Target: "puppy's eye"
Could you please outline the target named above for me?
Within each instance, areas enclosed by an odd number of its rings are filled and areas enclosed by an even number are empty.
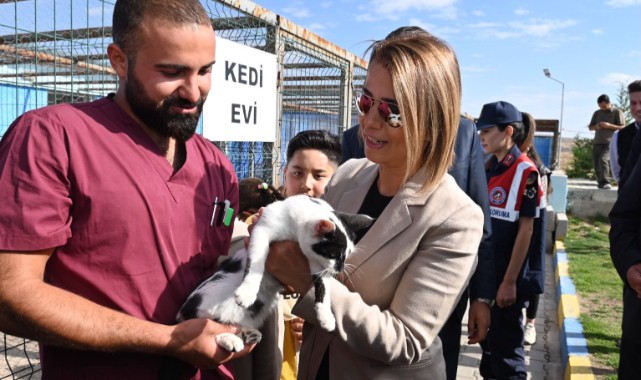
[[[325,234],[324,233],[324,238],[328,240],[333,240],[334,236],[334,232],[332,231],[333,232],[329,232]]]

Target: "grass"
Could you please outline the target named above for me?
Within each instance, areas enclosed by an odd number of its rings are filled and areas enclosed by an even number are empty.
[[[619,351],[616,343],[621,334],[622,302],[622,282],[612,264],[609,253],[609,242],[608,235],[610,227],[607,218],[598,218],[582,219],[569,215],[568,235],[564,243],[568,255],[570,275],[577,290],[581,312],[580,320],[584,328],[584,332],[592,362],[595,376],[599,379],[616,379],[616,370],[619,360]]]

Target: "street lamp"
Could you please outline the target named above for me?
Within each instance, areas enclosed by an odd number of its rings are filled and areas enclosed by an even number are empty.
[[[546,77],[555,81],[561,84],[562,86],[561,109],[561,114],[559,124],[559,140],[558,144],[559,144],[557,151],[557,156],[556,160],[558,165],[559,170],[561,166],[560,157],[561,148],[562,130],[563,111],[564,101],[564,84],[563,82],[552,77],[550,71],[546,67],[543,71]]]

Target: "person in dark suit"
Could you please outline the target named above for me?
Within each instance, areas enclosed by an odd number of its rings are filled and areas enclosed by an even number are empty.
[[[623,186],[627,178],[632,171],[638,159],[639,153],[639,148],[633,148],[633,144],[638,133],[637,132],[641,126],[641,80],[632,81],[628,86],[628,90],[630,107],[630,111],[635,120],[619,131],[616,142],[616,146],[618,155],[618,164],[620,168],[620,174],[619,187]]]
[[[488,208],[487,187],[482,150],[474,123],[461,115],[454,149],[455,158],[449,172],[454,178],[459,187],[484,210],[484,229],[483,238],[479,246],[478,255],[478,265],[468,287],[468,292],[464,292],[455,309],[439,334],[442,342],[448,380],[456,379],[460,346],[461,323],[467,306],[468,299],[472,300],[470,304],[470,311],[468,321],[469,343],[474,344],[485,339],[490,321],[490,306],[494,300],[496,292],[491,236],[491,225]],[[343,162],[353,158],[361,158],[365,157],[363,146],[359,136],[359,124],[344,132],[342,138]]]
[[[342,157],[341,164],[345,162],[350,159],[361,158],[365,158],[365,156],[363,144],[359,137],[359,126],[358,124],[348,129],[343,133],[341,142],[342,148]]]
[[[641,251],[640,247],[641,227],[641,166],[636,164],[630,176],[620,190],[619,195],[609,215],[611,226],[609,235],[610,241],[610,252],[613,263],[624,284],[624,293],[622,327],[622,334],[620,346],[620,358],[618,376],[619,380],[638,379],[641,369]]]

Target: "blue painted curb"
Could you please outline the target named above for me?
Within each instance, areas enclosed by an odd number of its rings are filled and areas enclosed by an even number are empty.
[[[565,317],[560,323],[560,334],[561,360],[563,364],[563,370],[566,379],[572,378],[574,373],[582,373],[588,376],[593,376],[589,367],[587,369],[589,374],[586,373],[585,367],[579,368],[572,368],[572,362],[571,357],[584,357],[589,363],[589,353],[587,347],[587,342],[583,334],[583,328],[578,318],[570,317]],[[562,295],[567,295],[576,297],[576,289],[571,278],[567,275],[559,273],[559,263],[568,263],[568,257],[561,242],[556,242],[555,246],[554,265],[555,274],[558,279],[556,300],[557,300],[558,315],[563,315],[560,302]]]

